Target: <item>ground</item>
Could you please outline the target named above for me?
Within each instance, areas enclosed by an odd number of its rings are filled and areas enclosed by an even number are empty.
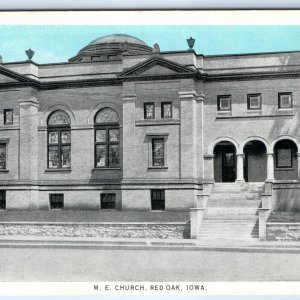
[[[0,281],[117,281],[196,281],[200,282],[209,281],[300,281],[300,266],[299,253],[282,253],[253,251],[213,250],[169,249],[142,249],[138,250],[124,247],[114,249],[110,248],[88,248],[76,247],[72,248],[54,247],[34,247],[30,246],[9,248],[2,245],[0,252],[1,261],[0,268]]]
[[[300,213],[284,212],[273,212],[269,219],[268,218],[268,222],[277,222],[281,223],[290,222],[300,222]]]

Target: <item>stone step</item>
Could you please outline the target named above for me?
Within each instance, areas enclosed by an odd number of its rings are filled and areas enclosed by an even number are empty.
[[[259,207],[261,202],[261,200],[252,200],[236,199],[233,198],[229,199],[209,199],[208,203],[207,204],[208,207],[213,206],[225,206],[223,207],[232,206],[237,206],[250,207],[248,206],[255,207]]]
[[[212,206],[208,206],[205,211],[205,214],[208,215],[254,215],[258,214],[258,207],[243,207],[239,206],[235,207],[231,206],[226,207]]]
[[[259,236],[225,236],[219,235],[210,237],[198,235],[198,239],[202,241],[210,242],[218,240],[227,241],[258,241]]]
[[[249,192],[228,193],[220,192],[214,192],[210,194],[209,200],[214,199],[232,199],[248,200],[257,200],[261,199],[261,194],[256,192],[251,193]]]
[[[258,219],[258,215],[214,215],[205,215],[204,217],[204,221],[206,221],[210,220],[214,222],[221,221],[234,222],[238,220],[242,220],[246,221],[253,220],[257,221]]]
[[[229,191],[236,192],[262,192],[263,190],[264,184],[244,184],[226,183],[215,183],[212,189],[212,192],[231,192]]]

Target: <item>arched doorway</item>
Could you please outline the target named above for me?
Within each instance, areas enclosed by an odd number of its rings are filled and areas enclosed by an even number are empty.
[[[233,143],[232,143],[228,141],[222,141],[217,144],[214,148],[214,178],[215,182],[234,182],[236,179],[236,149]]]
[[[276,180],[290,180],[297,179],[298,175],[297,149],[297,145],[291,140],[287,139],[283,139],[279,141],[274,145],[274,176]]]
[[[243,150],[244,154],[244,178],[246,182],[264,182],[267,177],[267,154],[266,156],[267,151],[266,147],[264,143],[258,140],[254,140],[246,143]]]

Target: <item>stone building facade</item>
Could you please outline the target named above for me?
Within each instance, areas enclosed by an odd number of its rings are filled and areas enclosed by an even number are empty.
[[[0,205],[2,209],[17,210],[82,209],[155,210],[182,211],[199,206],[199,197],[210,191],[214,183],[271,183],[271,200],[272,210],[296,211],[300,208],[300,153],[299,149],[300,133],[299,119],[300,109],[300,52],[205,56],[197,53],[193,50],[162,52],[157,44],[152,48],[139,39],[125,35],[112,35],[97,39],[82,49],[69,62],[39,65],[30,60],[23,62],[0,63]]]

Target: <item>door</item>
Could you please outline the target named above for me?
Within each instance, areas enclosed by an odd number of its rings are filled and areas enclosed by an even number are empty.
[[[236,162],[235,147],[230,145],[226,146],[223,146],[222,156],[222,181],[225,182],[234,182],[236,179]]]

